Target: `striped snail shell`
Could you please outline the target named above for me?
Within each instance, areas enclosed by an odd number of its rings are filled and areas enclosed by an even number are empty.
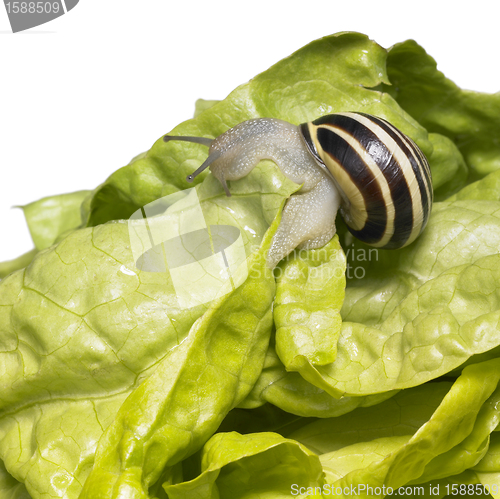
[[[425,227],[432,207],[433,193],[430,168],[424,155],[413,141],[385,120],[362,113],[339,113],[322,117],[314,121],[300,125],[300,129],[311,153],[319,164],[328,169],[342,196],[340,210],[346,224],[353,235],[364,243],[377,247],[389,249],[401,248],[413,242]]]
[[[335,219],[339,209],[351,233],[366,244],[381,248],[393,249],[405,246],[415,240],[425,227],[432,207],[433,193],[430,168],[424,155],[413,141],[388,122],[378,117],[356,112],[348,112],[328,115],[298,126],[272,118],[258,118],[241,123],[214,139],[201,137],[164,136],[164,141],[179,140],[198,143],[209,147],[209,157],[195,172],[186,178],[190,182],[207,167],[221,183],[227,195],[231,196],[227,182],[245,177],[263,158],[273,160],[286,177],[302,185],[301,189],[289,198],[283,210],[281,221],[268,254],[268,263],[272,267],[296,248],[318,248],[327,243],[336,232]]]

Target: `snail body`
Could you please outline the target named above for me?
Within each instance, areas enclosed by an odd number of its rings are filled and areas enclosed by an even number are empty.
[[[236,180],[245,176],[264,158],[274,161],[286,177],[302,185],[301,189],[289,198],[283,210],[282,218],[267,257],[269,265],[273,267],[295,248],[318,248],[327,243],[336,232],[335,219],[339,209],[348,228],[355,237],[372,246],[390,249],[401,248],[413,242],[425,228],[432,206],[433,193],[430,169],[426,158],[413,141],[385,120],[362,113],[349,112],[328,115],[298,126],[273,118],[259,118],[243,122],[214,139],[164,136],[164,140],[182,140],[201,143],[210,147],[208,159],[186,180],[190,181],[208,166],[230,196],[227,181]]]

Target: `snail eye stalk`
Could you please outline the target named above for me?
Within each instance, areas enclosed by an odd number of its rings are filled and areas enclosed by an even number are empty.
[[[182,141],[200,144],[209,147],[213,144],[213,139],[203,137],[187,136],[173,136],[165,135],[163,138],[164,142],[175,141]],[[187,182],[191,183],[195,178],[221,156],[221,152],[217,151],[213,151],[198,169],[194,172],[186,177]],[[230,192],[225,181],[222,184],[227,196],[231,196]]]
[[[213,139],[203,137],[185,136],[173,136],[165,135],[163,138],[164,142],[168,142],[173,140],[176,141],[184,141],[194,143],[196,143],[210,147],[213,141]]]

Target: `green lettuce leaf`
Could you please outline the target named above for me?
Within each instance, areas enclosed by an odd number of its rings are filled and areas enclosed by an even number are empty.
[[[500,169],[486,176],[482,179],[468,185],[449,198],[448,201],[463,200],[489,200],[500,201]]]
[[[441,381],[401,391],[389,399],[373,406],[355,409],[351,413],[332,418],[326,418],[315,420],[298,429],[285,433],[286,437],[298,441],[317,454],[322,456],[351,446],[392,437],[403,437],[407,440],[417,432],[419,428],[429,420],[453,385],[451,381]],[[336,479],[344,475],[338,474],[332,477]]]
[[[195,322],[185,340],[170,351],[157,367],[154,373],[129,396],[99,442],[93,469],[86,481],[80,497],[89,499],[121,497],[125,494],[135,497],[148,497],[148,489],[158,481],[166,467],[173,466],[198,450],[216,430],[227,413],[246,397],[260,374],[268,345],[272,323],[271,309],[275,290],[275,284],[272,272],[267,266],[266,254],[281,217],[277,217],[264,239],[261,250],[251,256],[249,276],[242,285],[221,299],[215,300],[201,318]]]
[[[56,241],[58,237],[67,232],[78,227],[82,224],[81,209],[82,203],[91,191],[84,190],[72,193],[46,197],[20,207],[22,208],[36,249],[41,250],[48,248]]]
[[[4,278],[11,273],[17,270],[24,268],[31,263],[34,257],[39,251],[35,248],[12,260],[0,262],[0,279]]]
[[[467,367],[453,385],[448,382],[427,384],[401,392],[389,400],[370,408],[357,409],[348,415],[313,422],[286,436],[301,443],[318,454],[324,469],[327,483],[334,487],[390,487],[395,490],[404,485],[430,482],[457,475],[472,467],[481,461],[487,450],[490,435],[499,422],[500,380],[500,360],[494,360]]]
[[[332,364],[317,368],[325,381],[342,393],[353,395],[365,395],[415,386],[440,376],[459,366],[473,355],[487,351],[499,345],[497,324],[500,317],[500,253],[479,259],[472,264],[453,267],[410,293],[382,324],[377,328],[360,323],[344,322],[339,340],[337,360]]]
[[[471,179],[475,180],[500,168],[500,93],[487,94],[461,89],[438,70],[435,60],[420,46],[413,39],[397,44],[388,50],[387,71],[392,87],[383,86],[383,90],[389,92],[405,110],[430,132],[445,135],[455,143],[465,159],[469,169]]]
[[[326,246],[315,250],[297,250],[287,257],[275,270],[277,277],[277,287],[274,305],[274,320],[276,328],[276,351],[287,371],[296,371],[312,383],[328,391],[329,387],[322,384],[315,367],[331,363],[335,360],[337,349],[337,342],[341,327],[340,309],[344,298],[345,282],[345,257],[336,235]]]
[[[499,360],[495,360],[467,367],[453,385],[429,420],[398,450],[393,449],[382,459],[374,461],[364,468],[352,470],[333,483],[342,486],[349,486],[353,484],[369,484],[397,488],[408,483],[424,482],[457,474],[475,465],[487,450],[489,436],[499,422],[498,403],[500,399],[500,390],[497,386],[500,377]],[[329,455],[329,462],[333,456]]]
[[[198,117],[202,112],[210,108],[214,105],[221,101],[217,100],[212,100],[198,99],[195,103],[195,105],[194,118]]]
[[[260,376],[249,395],[238,407],[247,409],[260,407],[267,402],[289,413],[304,417],[314,417],[323,418],[340,416],[352,411],[358,407],[368,407],[379,403],[390,398],[396,394],[397,390],[389,391],[374,395],[336,398],[320,388],[308,382],[298,372],[287,372],[284,366],[277,355],[275,347],[272,343],[266,355],[264,367]]]
[[[317,378],[308,380],[322,390],[314,389],[300,377],[286,371],[279,359],[271,351],[262,375],[245,406],[250,408],[266,401],[295,414],[325,417],[356,407],[365,402],[347,399],[334,402],[323,391],[337,397],[343,394],[352,396],[381,394],[423,383],[438,377],[460,366],[473,356],[492,350],[499,346],[498,323],[500,315],[500,254],[500,202],[465,200],[436,204],[425,232],[415,243],[397,252],[385,251],[356,246],[347,247],[348,268],[347,277],[351,274],[342,311],[343,323],[337,347],[337,361],[316,368]],[[354,278],[360,268],[363,279]],[[312,300],[304,308],[316,306]]]
[[[7,471],[2,461],[0,461],[0,497],[3,499],[31,499],[31,497],[28,493],[24,485],[13,478]]]
[[[446,136],[434,133],[429,133],[429,139],[433,145],[432,160],[432,181],[434,192],[434,201],[439,201],[447,199],[450,195],[456,192],[466,184],[469,171],[462,155],[454,143]]]
[[[424,234],[413,244],[395,253],[387,251],[368,249],[357,243],[346,250],[348,261],[348,266],[364,278],[356,279],[353,271],[346,293],[342,314],[344,320],[360,322],[371,325],[379,325],[389,317],[409,292],[418,290],[424,284],[438,277],[444,272],[461,265],[471,265],[480,258],[497,254],[500,243],[500,203],[492,201],[463,201],[436,203]]]
[[[0,456],[12,476],[25,484],[34,498],[45,494],[77,496],[93,464],[96,445],[104,430],[113,420],[127,396],[155,371],[169,352],[185,341],[192,325],[207,309],[208,303],[185,309],[179,308],[176,290],[165,272],[139,271],[131,250],[129,225],[122,221],[74,231],[58,244],[40,252],[26,269],[13,273],[0,283],[0,335],[2,348],[0,355]],[[239,228],[247,254],[251,254],[260,242],[283,201],[298,186],[285,179],[278,170],[263,163],[249,177],[250,182],[234,183],[234,194],[228,201],[212,176],[195,189],[208,224],[228,224]]]
[[[47,197],[20,207],[24,213],[35,248],[13,260],[0,263],[0,280],[15,271],[26,267],[31,262],[38,251],[48,248],[59,239],[82,224],[82,204],[92,191],[79,191],[77,192]]]
[[[294,491],[293,485],[299,483],[305,487],[320,487],[324,484],[323,471],[318,457],[296,441],[286,439],[277,434],[266,432],[244,435],[234,433],[217,433],[205,444],[202,454],[201,474],[189,481],[176,484],[165,483],[164,487],[170,499],[184,499],[204,497],[208,498],[247,499],[261,497],[277,498],[288,496]]]
[[[443,382],[428,384],[400,392],[391,399],[369,408],[360,408],[347,415],[310,422],[292,431],[284,430],[285,440],[275,434],[261,433],[242,436],[236,433],[217,434],[206,444],[202,456],[201,470],[195,478],[184,482],[165,484],[165,489],[171,498],[212,497],[258,497],[259,493],[274,497],[283,497],[300,488],[309,495],[314,495],[315,487],[337,497],[344,497],[338,490],[356,490],[361,497],[372,497],[368,490],[383,486],[394,491],[404,486],[414,491],[414,495],[444,497],[453,485],[480,485],[479,475],[467,469],[484,460],[490,434],[498,424],[500,413],[498,406],[500,398],[500,360],[495,360],[467,367],[455,383]],[[304,463],[300,472],[295,467],[296,452],[278,453],[278,443],[301,444],[319,457],[326,479],[326,485],[317,479],[311,483],[310,464]],[[272,462],[266,453],[273,447],[276,451]],[[272,464],[277,462],[291,464],[287,469]],[[465,489],[482,492],[482,487]],[[258,479],[253,473],[262,473],[262,479]]]
[[[491,436],[489,446],[487,452],[483,458],[474,468],[475,471],[483,473],[500,473],[500,434],[496,430]]]

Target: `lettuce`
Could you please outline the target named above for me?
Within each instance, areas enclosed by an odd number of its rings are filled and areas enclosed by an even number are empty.
[[[26,267],[30,264],[37,252],[36,248],[35,248],[27,252],[12,260],[0,262],[0,279],[4,278],[11,273],[17,270],[22,269]]]
[[[225,497],[240,498],[263,495],[270,497],[278,497],[282,494],[292,490],[294,483],[298,482],[308,487],[324,486],[323,470],[318,456],[296,441],[284,438],[278,434],[266,432],[243,435],[233,432],[215,434],[204,446],[201,458],[202,471],[195,479],[176,484],[164,483],[163,487],[170,499],[177,499],[189,497]]]
[[[342,33],[316,40],[238,88],[222,101],[197,101],[195,117],[175,127],[172,134],[214,137],[244,120],[265,115],[298,124],[328,113],[355,110],[382,116],[413,138],[430,159],[436,199],[426,231],[410,246],[396,251],[373,250],[352,239],[340,220],[337,235],[321,249],[294,252],[271,272],[264,261],[285,200],[301,187],[285,179],[272,162],[263,160],[248,177],[231,183],[231,199],[207,170],[188,185],[185,179],[206,157],[206,148],[197,144],[157,141],[93,190],[48,197],[23,207],[35,249],[0,268],[0,498],[239,498],[309,496],[387,495],[404,486],[405,495],[444,497],[455,490],[498,495],[500,472],[500,439],[496,430],[500,415],[500,213],[499,98],[460,89],[437,70],[435,61],[411,40],[386,50],[360,33]],[[207,227],[230,226],[237,229],[243,257],[226,290],[222,275],[207,262],[199,271],[199,289],[208,281],[222,290],[205,296],[190,288],[193,300],[183,303],[172,268],[158,266],[154,251],[135,253],[136,235],[169,220],[161,242],[188,224],[185,206],[196,198]],[[203,252],[203,245],[193,239],[195,250]]]
[[[37,252],[47,248],[56,242],[58,238],[82,225],[82,204],[92,192],[90,191],[79,191],[73,193],[51,196],[43,198],[24,206],[20,206],[23,210],[26,220],[35,248],[13,260],[5,262],[0,262],[0,279],[15,271],[26,267],[33,259]]]
[[[179,364],[170,358],[171,352],[181,356],[191,340],[190,332],[196,319],[208,317],[206,304],[182,310],[178,308],[175,291],[162,272],[134,272],[135,264],[131,253],[128,226],[124,221],[73,231],[58,244],[39,253],[27,269],[13,273],[3,281],[0,302],[3,348],[0,358],[2,373],[0,437],[2,442],[2,458],[13,475],[31,487],[30,493],[39,489],[55,494],[79,492],[93,464],[96,444],[130,394],[137,396],[162,364],[175,378]],[[236,220],[242,229],[247,226],[246,245],[249,251],[260,242],[268,226],[266,219],[273,220],[284,198],[297,187],[280,176],[258,168],[252,174],[252,180],[233,195],[228,205],[219,202],[225,197],[213,179],[198,188],[199,198],[209,222]],[[263,327],[251,313],[234,311],[236,317],[249,316],[249,327]],[[267,346],[263,333],[254,340],[262,351],[262,363]],[[256,377],[260,372],[257,364],[242,367],[242,378],[257,368]],[[217,336],[212,342],[219,348],[227,348],[230,340],[221,342]],[[185,364],[203,366],[187,356]],[[209,341],[206,335],[200,333],[198,341]],[[35,450],[30,445],[34,438],[38,442]],[[251,377],[246,383],[249,391],[253,383]],[[218,406],[216,413],[219,418],[223,413]],[[262,288],[253,289],[260,297]],[[260,205],[260,216],[253,220]],[[243,292],[243,285],[234,292]],[[229,382],[234,376],[228,372]],[[244,286],[253,286],[249,280]]]
[[[498,145],[498,130],[500,126],[500,94],[485,94],[461,89],[437,70],[437,63],[415,41],[410,40],[393,46],[389,51],[387,61],[387,71],[392,86],[383,88],[397,100],[399,104],[430,132],[442,134],[453,141],[463,156],[469,170],[469,179],[476,179],[498,170],[500,166],[500,153]]]

